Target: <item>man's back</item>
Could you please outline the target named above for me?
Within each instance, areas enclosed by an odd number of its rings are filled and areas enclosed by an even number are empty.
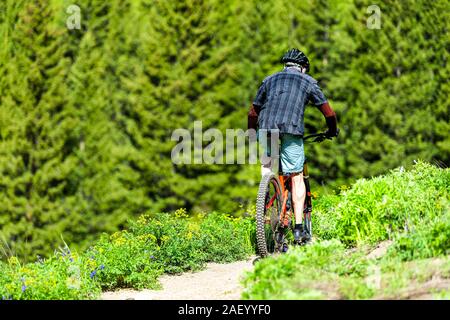
[[[259,89],[253,105],[260,107],[260,113],[258,119],[258,127],[261,129],[278,129],[282,133],[288,133],[296,135],[303,135],[304,131],[304,114],[305,106],[310,102],[317,106],[321,105],[327,101],[324,95],[317,84],[317,81],[308,75],[293,67],[287,67],[287,68],[266,78]]]
[[[282,134],[289,134],[297,137],[301,139],[304,133],[304,113],[305,107],[309,102],[316,106],[324,115],[328,128],[326,135],[329,137],[334,137],[338,135],[337,122],[336,114],[331,107],[322,91],[314,78],[306,74],[309,70],[310,66],[309,60],[304,53],[297,49],[293,48],[285,53],[280,61],[286,65],[283,70],[268,77],[263,81],[248,113],[248,129],[276,130]]]
[[[259,117],[258,125],[260,129],[278,129],[282,133],[288,133],[296,135],[303,135],[304,131],[304,125],[303,116],[305,111],[305,107],[309,101],[316,105],[321,105],[327,101],[325,97],[314,79],[308,75],[301,72],[295,68],[287,68],[268,77],[264,80],[260,88],[253,104],[261,107]]]

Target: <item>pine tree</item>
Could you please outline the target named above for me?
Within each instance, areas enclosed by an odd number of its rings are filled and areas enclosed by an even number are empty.
[[[6,152],[2,152],[2,192],[1,196],[2,218],[2,236],[16,253],[27,256],[42,253],[48,249],[48,244],[58,242],[60,234],[66,229],[68,209],[65,197],[70,180],[70,173],[76,161],[70,153],[70,131],[73,126],[71,119],[72,109],[65,108],[67,93],[66,81],[70,61],[65,57],[67,47],[64,42],[64,34],[55,24],[51,3],[47,1],[42,2],[26,4],[17,14],[17,26],[4,40],[11,41],[3,52],[2,61],[14,61],[13,65],[2,65],[2,69],[7,69],[7,76],[2,85],[2,117],[7,121],[2,127],[2,143]],[[9,9],[16,8],[14,4],[9,4]]]

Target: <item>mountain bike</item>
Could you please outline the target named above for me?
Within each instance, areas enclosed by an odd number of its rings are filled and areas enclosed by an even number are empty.
[[[265,174],[262,178],[259,187],[256,204],[256,238],[258,252],[261,257],[265,257],[270,254],[286,252],[288,248],[288,244],[293,241],[293,232],[295,224],[295,216],[292,203],[292,178],[295,174],[284,175],[281,171],[281,163],[279,163],[279,171],[278,176],[273,172]],[[303,179],[305,184],[306,192],[303,213],[303,227],[312,238],[312,223],[311,218],[312,208],[312,204],[308,170],[308,165],[305,157],[303,172]],[[328,138],[325,133],[317,133],[303,137],[303,141],[312,140],[312,142],[321,142]],[[303,245],[307,243],[301,242],[297,245]]]

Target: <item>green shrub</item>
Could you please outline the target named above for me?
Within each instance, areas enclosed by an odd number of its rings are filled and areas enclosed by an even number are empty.
[[[177,273],[189,270],[199,270],[209,261],[219,262],[232,261],[245,258],[254,252],[254,241],[252,241],[252,233],[255,226],[250,218],[233,218],[216,212],[206,215],[202,214],[189,218],[184,209],[179,209],[174,214],[162,213],[141,216],[137,221],[130,222],[130,232],[136,235],[153,234],[159,249],[155,255],[157,261],[161,263],[166,273]]]
[[[105,235],[85,254],[95,261],[96,278],[102,287],[110,289],[119,287],[146,288],[156,288],[160,285],[157,280],[158,276],[163,273],[180,273],[184,271],[194,271],[203,268],[208,261],[220,262],[233,261],[245,258],[254,252],[254,242],[251,238],[254,227],[253,221],[248,218],[234,218],[218,213],[213,213],[206,215],[188,216],[185,209],[180,209],[173,213],[144,214],[136,220],[129,222],[129,230],[115,233],[111,236]],[[102,265],[102,271],[98,267]]]
[[[116,233],[110,236],[104,235],[86,254],[93,262],[93,268],[96,272],[95,277],[102,287],[110,289],[119,287],[146,288],[157,288],[159,284],[156,278],[163,273],[180,273],[184,271],[194,271],[203,268],[208,261],[221,262],[244,259],[254,252],[253,239],[254,222],[248,218],[234,218],[218,213],[213,213],[206,215],[188,216],[185,209],[180,209],[173,213],[165,213],[147,214],[140,216],[137,220],[129,221],[129,230]]]
[[[388,254],[399,257],[403,260],[410,260],[428,258],[449,255],[450,253],[450,212],[445,215],[446,216],[436,218],[420,226],[420,228],[409,233],[399,235],[394,244],[389,250]]]
[[[60,300],[73,299],[94,299],[98,297],[101,291],[100,287],[91,275],[88,261],[83,255],[79,255],[75,252],[71,252],[67,248],[62,252],[58,252],[48,259],[22,265],[16,257],[9,258],[8,263],[0,263],[0,297],[3,299],[34,299],[38,300],[49,299],[56,299]]]
[[[247,218],[235,218],[215,212],[207,215],[201,220],[200,227],[200,233],[203,247],[209,261],[222,262],[228,262],[243,259],[254,253],[254,245],[255,229],[254,220]]]
[[[199,224],[191,220],[184,210],[177,210],[174,214],[164,213],[160,213],[152,215],[143,215],[136,221],[130,223],[130,232],[138,236],[152,234],[159,248],[155,254],[156,260],[160,262],[167,273],[179,273],[188,270],[197,270],[203,267],[207,260],[207,256],[203,249],[203,243],[200,235]]]
[[[322,239],[338,239],[348,246],[353,246],[363,243],[374,243],[391,238],[399,232],[416,228],[430,220],[443,214],[448,208],[450,200],[450,170],[438,168],[429,164],[419,162],[409,172],[399,169],[393,170],[387,175],[373,178],[369,180],[365,179],[358,180],[350,189],[341,191],[340,196],[328,195],[321,197],[314,203],[315,207],[313,213],[313,223],[316,236]]]
[[[167,213],[147,214],[134,221],[130,221],[130,228],[110,235],[104,233],[99,240],[85,252],[81,256],[67,249],[41,262],[31,263],[21,266],[17,257],[10,258],[9,263],[0,263],[0,297],[7,299],[93,299],[97,298],[102,289],[111,289],[123,287],[134,288],[160,288],[158,277],[163,273],[177,273],[189,270],[200,270],[208,261],[221,262],[243,259],[254,253],[254,220],[249,218],[234,218],[218,213],[189,217],[183,208],[173,214]]]
[[[84,254],[90,263],[91,269],[91,274],[103,288],[108,289],[121,287],[146,288],[158,288],[159,284],[157,278],[163,271],[161,264],[155,257],[159,249],[156,243],[156,238],[151,234],[145,234],[136,236],[126,231],[121,231],[109,236],[104,234],[98,242]]]

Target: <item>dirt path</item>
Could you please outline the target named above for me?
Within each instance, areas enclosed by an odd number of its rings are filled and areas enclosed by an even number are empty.
[[[252,261],[257,257],[254,256],[247,260],[224,264],[213,263],[209,263],[205,270],[193,273],[184,273],[180,275],[164,275],[159,278],[163,288],[162,290],[140,290],[124,289],[117,291],[103,293],[101,299],[106,300],[173,300],[177,299],[182,300],[201,300],[205,299],[212,300],[239,300],[243,289],[240,284],[240,280],[245,271],[250,271],[253,267]]]

